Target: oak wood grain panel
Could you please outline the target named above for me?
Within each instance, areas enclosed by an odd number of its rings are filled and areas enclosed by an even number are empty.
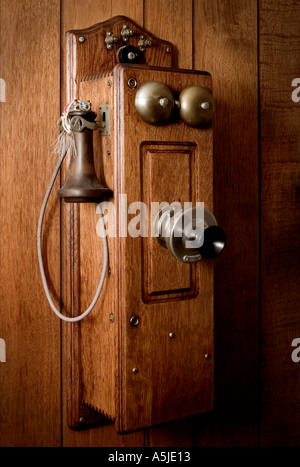
[[[143,2],[138,2],[131,0],[86,0],[83,5],[81,2],[72,0],[63,0],[63,8],[64,30],[67,31],[77,29],[84,29],[96,24],[110,19],[115,16],[123,15],[128,17],[142,26],[143,26]]]
[[[175,0],[171,1],[165,0],[145,0],[145,21],[144,26],[158,36],[173,43],[176,48],[177,58],[177,62],[176,66],[189,69],[193,69],[193,42],[192,38],[193,24],[193,0]]]
[[[216,104],[214,123],[214,212],[227,237],[227,244],[222,256],[215,261],[215,407],[214,413],[199,418],[197,422],[196,444],[200,446],[251,446],[257,444],[258,384],[258,322],[259,280],[259,202],[258,139],[257,26],[257,1],[253,0],[224,2],[220,0],[194,0],[194,65],[196,69],[203,69],[211,73],[213,81],[213,93]]]
[[[70,367],[70,363],[66,358],[64,364],[69,380],[65,380],[65,387],[70,388],[70,381],[72,381],[73,392],[69,390],[63,394],[64,408],[64,446],[144,446],[144,433],[140,432],[122,436],[117,434],[113,425],[95,428],[84,431],[72,431],[67,425],[66,405],[78,402],[81,391],[79,369],[77,364]],[[78,0],[74,1],[64,0],[62,4],[62,33],[64,42],[66,31],[86,28],[106,20],[116,15],[125,15],[142,25],[143,21],[143,4],[132,0],[114,1],[89,0],[83,3]],[[85,238],[80,238],[79,223],[93,224],[93,230],[95,225],[93,220],[94,212],[81,211],[73,208],[66,210],[66,228],[65,235],[67,248],[66,255],[68,260],[65,269],[66,308],[72,312],[72,304],[79,308],[74,293],[85,302],[90,298],[90,288],[87,296],[81,295],[80,274],[84,272],[84,265],[78,262],[81,254],[80,245],[84,244]],[[66,355],[70,355],[70,349],[76,362],[79,355],[79,348],[80,330],[78,326],[72,326],[73,337],[69,329],[65,335]],[[65,69],[66,53],[64,47],[63,60],[64,92],[63,105],[69,99],[76,94],[74,86],[70,86],[70,76]],[[84,264],[91,264],[91,256],[85,255]],[[71,422],[78,421],[79,412],[73,414]],[[88,287],[93,287],[94,272]],[[70,271],[75,272],[75,277],[69,277]],[[99,272],[99,262],[95,270]],[[75,250],[71,245],[75,241]]]
[[[299,365],[291,360],[292,340],[300,337],[300,293],[299,289],[300,259],[299,221],[300,217],[300,179],[299,146],[300,104],[292,101],[292,80],[300,75],[300,45],[299,28],[300,2],[279,0],[273,1],[261,0],[260,5],[260,86],[261,108],[261,223],[261,356],[261,445],[266,446],[278,446],[291,447],[300,445],[300,414]]]
[[[192,203],[196,206],[196,174],[199,169],[197,162],[195,146],[191,145],[172,144],[164,145],[157,143],[144,143],[141,147],[141,165],[142,169],[141,190],[142,201],[148,208],[148,237],[143,239],[143,297],[145,301],[166,299],[176,296],[183,297],[195,295],[197,291],[195,285],[195,268],[192,264],[188,266],[176,260],[169,252],[159,244],[153,234],[154,212],[154,206],[161,206],[165,203],[179,203],[184,210],[184,203]]]
[[[128,235],[125,239],[119,239],[120,289],[119,309],[120,319],[118,358],[119,358],[120,411],[117,415],[116,423],[121,432],[182,417],[213,409],[213,263],[204,261],[196,265],[199,271],[199,294],[196,299],[150,304],[143,303],[141,295],[141,238]],[[176,142],[183,144],[195,144],[201,169],[197,174],[194,188],[197,194],[197,200],[203,200],[209,210],[212,205],[212,133],[210,128],[196,129],[187,126],[181,121],[158,127],[144,123],[139,117],[134,106],[135,91],[127,87],[128,77],[134,77],[140,86],[147,80],[161,81],[179,92],[190,84],[199,84],[211,88],[210,75],[173,71],[168,72],[157,69],[143,69],[139,67],[123,67],[119,65],[115,70],[115,84],[120,80],[119,112],[118,142],[117,160],[119,177],[118,182],[120,192],[127,194],[128,204],[141,199],[140,179],[141,175],[140,146],[143,141]],[[129,323],[133,312],[139,315],[141,324],[136,328],[132,328]],[[124,132],[122,121],[125,115],[130,115]],[[175,332],[175,339],[169,339],[169,332]],[[131,370],[135,367],[140,370],[136,374]],[[211,358],[205,359],[205,354],[209,354]]]
[[[42,201],[57,159],[51,148],[56,136],[56,121],[60,111],[60,2],[56,0],[51,2],[29,1],[4,1],[0,4],[1,20],[1,76],[6,82],[6,103],[1,103],[0,143],[1,147],[1,172],[0,277],[1,289],[0,336],[5,339],[7,351],[6,363],[0,363],[0,418],[1,446],[61,446],[61,379],[60,322],[50,308],[43,290],[39,269],[36,244],[37,223]],[[45,214],[43,240],[43,254],[48,282],[55,303],[59,308],[60,286],[60,259],[59,204],[55,192],[56,184]]]

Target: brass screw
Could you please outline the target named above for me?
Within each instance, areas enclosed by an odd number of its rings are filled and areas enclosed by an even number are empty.
[[[79,419],[79,423],[82,424],[86,423],[86,419],[84,417],[80,417]]]
[[[139,369],[137,368],[133,368],[132,371],[135,375],[136,374],[139,372]]]
[[[175,333],[174,332],[170,332],[169,335],[170,338],[174,338],[175,337]]]
[[[205,359],[209,359],[212,357],[208,354],[205,354],[204,358],[205,356]]]
[[[172,52],[172,48],[171,47],[167,47],[166,50],[167,53],[171,53]]]
[[[128,85],[131,89],[135,89],[137,86],[137,82],[135,78],[130,78],[128,81]]]
[[[133,327],[135,327],[139,325],[140,321],[139,317],[134,315],[134,317],[133,315],[130,319],[130,325]]]

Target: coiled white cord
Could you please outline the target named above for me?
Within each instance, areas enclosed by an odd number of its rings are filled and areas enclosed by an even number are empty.
[[[100,218],[100,226],[103,243],[103,266],[100,281],[96,293],[92,302],[85,312],[76,317],[67,317],[61,313],[56,307],[51,297],[47,283],[43,264],[42,253],[42,227],[45,211],[50,194],[56,178],[67,152],[65,150],[60,157],[56,165],[53,173],[43,201],[38,223],[37,238],[37,243],[38,257],[42,280],[43,285],[49,304],[56,315],[62,320],[68,322],[78,322],[87,316],[95,306],[101,292],[106,274],[108,265],[108,249],[104,219],[102,213],[101,204],[98,205],[98,210]]]

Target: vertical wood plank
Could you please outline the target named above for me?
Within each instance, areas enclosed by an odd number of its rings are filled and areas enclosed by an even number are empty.
[[[193,42],[192,38],[193,22],[193,0],[145,0],[144,27],[160,38],[167,40],[174,44],[177,50],[177,66],[180,68],[193,69]],[[193,425],[190,418],[146,430],[146,441],[148,446],[191,446],[193,437],[192,430]]]
[[[261,272],[262,284],[261,307],[261,357],[262,361],[261,376],[262,389],[261,410],[261,445],[266,446],[300,446],[300,405],[299,376],[300,364],[292,361],[291,354],[294,349],[291,345],[293,339],[300,337],[300,315],[299,311],[300,295],[299,283],[300,271],[300,241],[299,237],[300,197],[299,193],[300,179],[299,146],[300,104],[292,101],[292,81],[300,76],[300,41],[299,30],[300,2],[289,0],[261,0],[259,4],[260,24],[260,84],[261,106],[261,213],[262,217]]]
[[[63,0],[63,23],[62,32],[64,41],[66,31],[74,29],[82,29],[104,21],[118,15],[126,15],[139,24],[143,25],[143,2],[137,2],[133,0],[118,1],[89,0],[83,3],[78,0],[75,1]],[[64,446],[87,446],[91,447],[96,446],[144,446],[144,432],[142,431],[126,435],[121,435],[117,434],[113,425],[89,429],[84,431],[76,432],[69,429],[65,421],[64,426]],[[80,210],[80,224],[86,221],[89,225],[93,223],[92,219],[87,217],[92,210],[84,208]],[[90,302],[90,298],[81,290],[80,302],[83,304]],[[80,244],[84,243],[85,239],[80,237]],[[94,284],[89,284],[89,293]],[[66,394],[64,394],[64,402],[66,398]],[[98,236],[95,241],[99,241]]]
[[[178,56],[177,58],[179,68],[193,69],[193,42],[192,38],[193,22],[193,0],[145,0],[144,27],[160,38],[172,42],[176,47]]]
[[[222,256],[215,261],[215,408],[213,412],[199,417],[196,421],[196,443],[200,446],[255,446],[257,442],[258,373],[259,230],[259,210],[258,133],[257,46],[257,1],[194,0],[194,65],[196,69],[202,69],[212,73],[213,93],[216,103],[216,110],[214,121],[214,212],[227,237],[227,245]]]
[[[7,355],[5,363],[0,363],[0,420],[1,446],[61,446],[61,415],[60,323],[51,310],[45,297],[40,276],[36,245],[36,237],[39,212],[46,189],[56,162],[56,156],[51,154],[51,147],[55,137],[55,124],[60,108],[60,1],[44,2],[29,0],[23,2],[2,0],[1,5],[1,76],[6,82],[6,102],[1,104],[0,138],[1,142],[1,178],[0,271],[1,295],[0,335],[6,342]],[[59,307],[60,285],[60,263],[59,204],[54,194],[50,199],[44,222],[44,261],[52,295]]]

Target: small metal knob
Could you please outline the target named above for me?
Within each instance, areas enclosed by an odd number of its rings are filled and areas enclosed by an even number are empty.
[[[120,48],[117,53],[117,58],[120,63],[131,63],[136,64],[140,62],[141,57],[141,53],[137,48],[133,46],[128,45],[126,46],[120,47]]]
[[[139,325],[140,321],[139,317],[135,315],[131,317],[130,320],[130,325],[133,327],[137,327]]]
[[[208,89],[198,85],[186,87],[180,94],[179,99],[180,105],[180,109],[179,113],[182,120],[188,125],[194,127],[203,126],[209,123],[212,119],[214,113],[215,107],[214,101],[212,95]]]
[[[143,84],[137,91],[135,101],[136,110],[143,121],[149,124],[159,124],[165,122],[170,118],[174,108],[174,98],[170,88],[161,82],[150,81]]]
[[[117,43],[119,40],[120,39],[111,32],[108,32],[106,33],[105,42],[108,50],[112,50],[115,43]]]
[[[127,25],[123,25],[121,32],[122,37],[124,42],[126,42],[130,39],[128,38],[134,35],[134,30],[130,29]]]

